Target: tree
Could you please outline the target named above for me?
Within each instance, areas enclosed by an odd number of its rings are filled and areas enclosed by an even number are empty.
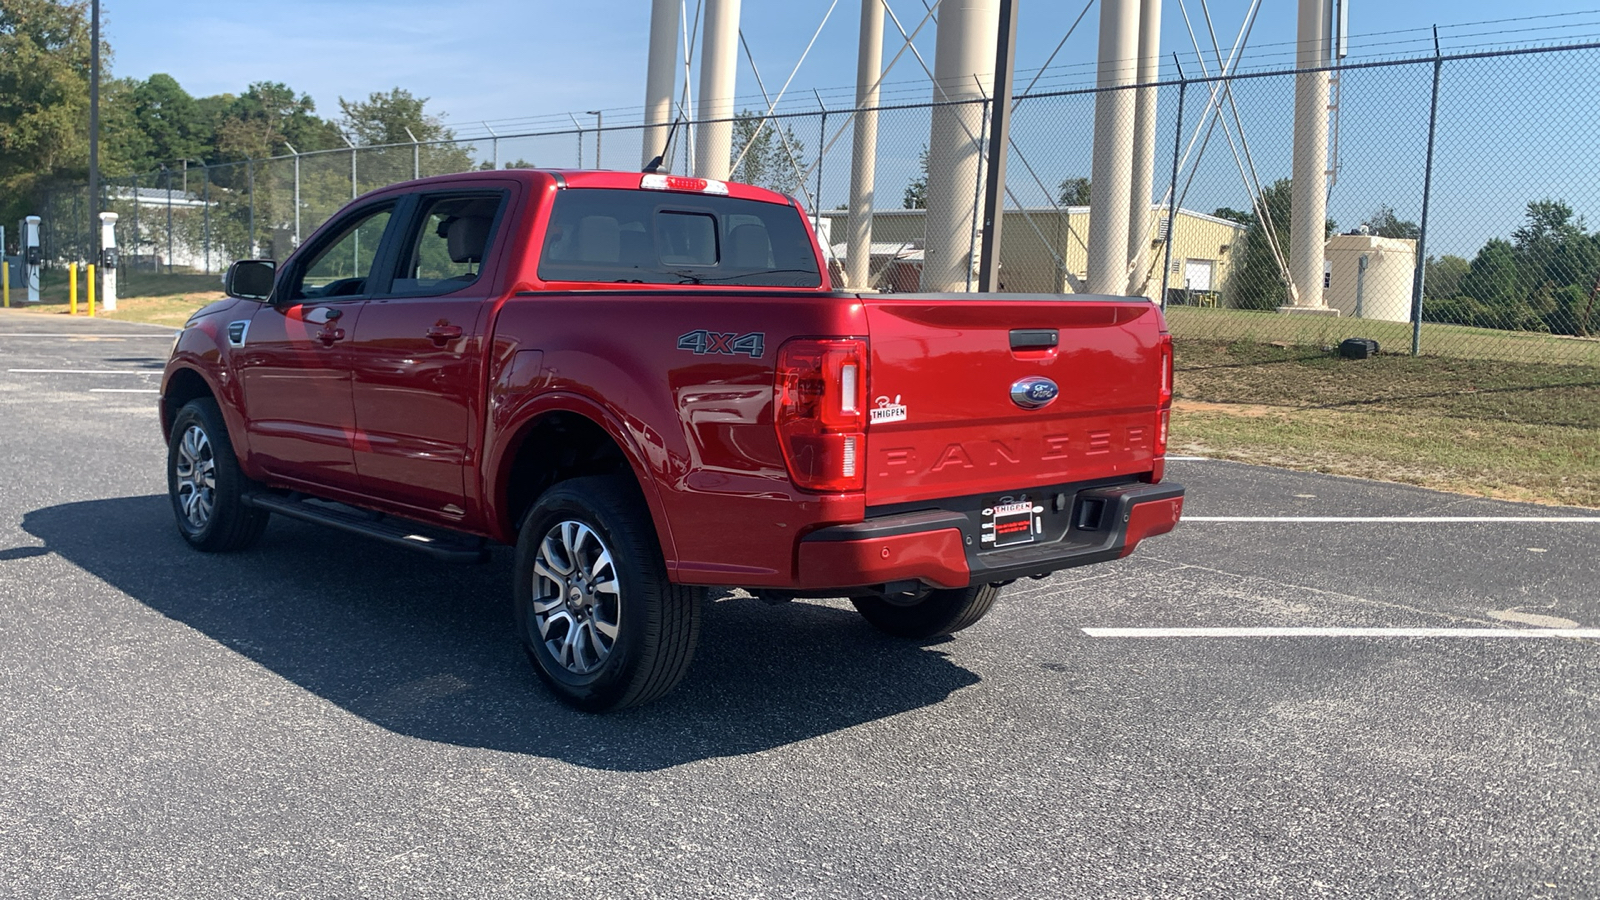
[[[1292,186],[1290,178],[1280,179],[1264,189],[1258,202],[1247,212],[1226,207],[1218,208],[1213,215],[1246,225],[1245,233],[1232,246],[1230,267],[1223,293],[1226,304],[1235,308],[1268,310],[1289,304],[1289,295],[1285,277],[1268,235],[1267,227],[1256,211],[1264,208],[1272,224],[1271,235],[1284,260],[1289,259],[1292,204]],[[1324,222],[1324,240],[1335,231],[1336,225],[1331,219]]]
[[[53,0],[7,0],[0,4],[0,210],[0,221],[13,221],[29,211],[38,189],[52,179],[68,175],[81,178],[87,169],[87,143],[88,83],[91,52],[86,2],[57,2]]]
[[[274,82],[258,82],[250,85],[244,93],[221,104],[215,102],[198,104],[197,118],[208,108],[214,110],[222,106],[220,122],[216,125],[213,146],[214,158],[220,160],[262,159],[287,152],[290,145],[301,152],[334,148],[343,144],[336,127],[316,115],[315,102],[306,94],[297,94],[285,84]]]
[[[1071,177],[1061,180],[1059,187],[1059,203],[1063,206],[1086,206],[1090,204],[1090,179],[1085,177]]]
[[[1393,208],[1383,203],[1363,224],[1367,229],[1368,233],[1379,237],[1416,240],[1421,232],[1415,222],[1399,220]]]
[[[777,123],[749,110],[740,112],[733,121],[730,163],[737,162],[730,175],[732,180],[765,187],[783,194],[793,194],[799,186],[800,175],[805,171],[804,145],[796,136],[791,126],[784,126],[780,137]]]
[[[1458,295],[1462,281],[1470,267],[1470,262],[1463,257],[1448,254],[1438,257],[1428,257],[1425,263],[1424,288],[1424,299],[1440,299],[1453,297]]]
[[[920,175],[908,183],[903,193],[902,206],[907,209],[926,209],[926,203],[930,164],[928,147],[925,143],[919,154],[919,167]]]

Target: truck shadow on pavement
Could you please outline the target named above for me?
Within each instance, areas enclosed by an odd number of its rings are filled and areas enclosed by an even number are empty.
[[[642,708],[604,716],[577,714],[553,699],[537,679],[512,631],[510,551],[499,549],[490,565],[457,568],[310,525],[275,519],[256,548],[236,555],[195,553],[176,534],[167,497],[156,495],[61,504],[27,513],[22,526],[55,553],[159,613],[183,623],[308,691],[395,733],[432,741],[547,757],[591,768],[647,772],[701,759],[759,752],[937,703],[980,679],[935,648],[880,636],[852,611],[801,602],[772,607],[755,600],[724,597],[706,607],[696,660],[685,682],[669,696]]]

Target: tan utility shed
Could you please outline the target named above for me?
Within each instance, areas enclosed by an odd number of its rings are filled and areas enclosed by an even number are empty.
[[[1410,321],[1416,256],[1415,241],[1356,234],[1332,235],[1325,248],[1326,269],[1325,304],[1338,310],[1341,316],[1400,322]]]
[[[1008,292],[1065,293],[1081,290],[1087,267],[1086,240],[1090,217],[1087,205],[1060,208],[1007,209],[1003,215],[1000,282]],[[1209,285],[1190,284],[1195,291],[1219,289],[1227,272],[1230,246],[1243,234],[1244,227],[1232,221],[1180,208],[1173,249],[1170,288],[1179,289],[1198,278],[1209,277]],[[881,257],[887,247],[905,247],[901,260],[921,249],[924,230],[924,209],[876,210],[872,229],[874,281],[882,283],[890,268]],[[1153,297],[1160,292],[1167,208],[1153,205],[1151,235],[1143,285],[1135,285],[1135,293]],[[846,213],[841,210],[824,211],[822,217],[833,221],[831,229],[836,253],[842,259],[847,247],[837,239],[846,233]]]

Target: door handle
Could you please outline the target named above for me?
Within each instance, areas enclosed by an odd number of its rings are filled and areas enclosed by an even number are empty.
[[[325,347],[330,347],[336,342],[343,339],[346,335],[342,328],[326,328],[317,335],[318,340],[322,342]]]
[[[427,337],[436,343],[441,344],[462,337],[463,329],[459,326],[453,325],[446,322],[442,322],[429,327],[426,332]]]

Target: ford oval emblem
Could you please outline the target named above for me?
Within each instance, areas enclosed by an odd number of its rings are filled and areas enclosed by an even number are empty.
[[[1056,383],[1050,379],[1040,376],[1029,376],[1014,383],[1010,389],[1011,400],[1022,409],[1038,409],[1047,406],[1059,396],[1060,390]]]

